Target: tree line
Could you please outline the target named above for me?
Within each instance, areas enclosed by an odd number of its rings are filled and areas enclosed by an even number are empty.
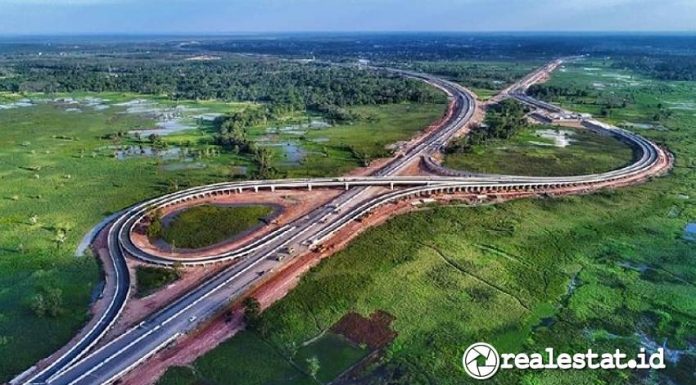
[[[621,56],[611,65],[615,68],[622,69],[630,69],[645,75],[659,80],[690,81],[696,80],[696,58],[692,55],[677,55],[649,56]]]
[[[310,63],[265,59],[229,59],[206,62],[199,62],[180,60],[147,60],[120,58],[107,61],[96,57],[78,60],[67,58],[19,59],[4,64],[5,70],[13,73],[10,77],[0,78],[0,91],[19,92],[63,92],[86,91],[100,92],[109,91],[164,95],[177,99],[214,99],[230,101],[250,101],[267,103],[278,112],[305,109],[335,111],[335,107],[406,102],[428,102],[442,99],[442,95],[418,81],[399,77],[391,74],[350,67],[335,67]]]

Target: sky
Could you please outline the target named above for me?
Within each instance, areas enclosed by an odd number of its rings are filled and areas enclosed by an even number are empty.
[[[696,0],[0,0],[0,35],[44,34],[101,34],[105,33],[156,34],[178,33],[189,34],[211,34],[245,32],[360,31],[658,31],[696,31]]]

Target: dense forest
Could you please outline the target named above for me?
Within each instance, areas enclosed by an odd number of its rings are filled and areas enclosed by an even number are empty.
[[[511,99],[507,99],[499,103],[491,106],[487,109],[486,119],[483,124],[476,126],[472,128],[469,135],[463,136],[451,142],[446,149],[446,153],[466,153],[472,151],[474,146],[485,144],[487,141],[495,139],[509,139],[528,126],[525,116],[526,112],[525,107],[520,103]]]
[[[295,110],[306,108],[336,114],[342,113],[335,108],[354,105],[397,103],[406,101],[425,102],[441,99],[442,95],[418,81],[356,67],[338,67],[309,63],[267,59],[246,59],[242,58],[207,61],[168,60],[150,61],[135,59],[102,60],[98,58],[80,59],[44,58],[0,63],[0,71],[8,75],[0,78],[0,91],[25,92],[119,91],[163,95],[176,99],[216,99],[234,101],[252,101],[268,103],[274,107]]]
[[[489,89],[508,83],[526,71],[519,63],[539,63],[558,57],[586,54],[595,57],[611,58],[617,68],[629,68],[659,79],[672,80],[696,80],[696,38],[692,35],[661,35],[583,34],[550,36],[545,34],[513,35],[448,33],[428,34],[386,34],[281,34],[253,37],[181,37],[171,40],[158,41],[146,38],[130,37],[127,42],[114,37],[86,40],[76,37],[26,38],[10,43],[0,39],[0,53],[6,58],[0,61],[0,91],[36,91],[109,90],[164,94],[174,98],[242,100],[253,100],[311,107],[382,103],[395,101],[427,99],[432,96],[412,82],[366,71],[355,67],[330,67],[304,63],[312,58],[322,61],[353,63],[362,58],[376,65],[404,66],[445,76],[473,87]],[[211,56],[221,60],[196,61],[189,59],[198,55]],[[498,62],[498,66],[473,63],[481,60]],[[272,57],[300,60],[277,60]]]

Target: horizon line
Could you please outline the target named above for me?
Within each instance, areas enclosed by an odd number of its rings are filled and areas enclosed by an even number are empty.
[[[143,32],[111,31],[89,32],[48,32],[26,33],[0,33],[0,37],[79,37],[102,36],[123,36],[144,37],[148,36],[163,37],[174,36],[219,37],[245,35],[290,35],[313,34],[319,35],[344,34],[478,34],[482,35],[489,34],[615,34],[692,34],[696,35],[696,30],[354,30],[350,31],[346,30],[329,31],[325,30],[299,30],[293,31],[270,30],[266,31],[225,31],[215,32],[207,31],[191,32],[181,31]]]

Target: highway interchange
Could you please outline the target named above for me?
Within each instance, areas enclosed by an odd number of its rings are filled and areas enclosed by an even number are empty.
[[[183,335],[195,329],[199,323],[213,316],[240,297],[266,274],[278,270],[288,259],[281,261],[272,257],[288,250],[298,255],[322,244],[348,224],[387,203],[420,196],[448,193],[488,194],[522,192],[541,193],[560,191],[583,192],[609,186],[636,183],[665,171],[670,163],[670,155],[653,143],[637,135],[587,118],[583,119],[584,127],[615,136],[633,145],[637,154],[635,162],[621,169],[593,175],[561,177],[533,177],[475,174],[445,169],[432,158],[453,136],[465,128],[472,119],[476,106],[476,98],[462,86],[434,76],[398,70],[389,70],[424,81],[442,90],[451,99],[451,110],[439,126],[371,175],[363,177],[296,179],[220,183],[188,189],[140,203],[120,213],[108,230],[108,248],[113,266],[115,290],[105,309],[82,337],[46,367],[15,379],[12,383],[69,385],[110,383]],[[138,248],[131,238],[134,229],[153,209],[215,197],[262,190],[313,189],[318,188],[345,189],[340,195],[296,220],[231,251],[185,259]],[[178,262],[188,265],[201,265],[236,260],[234,264],[135,326],[97,349],[93,349],[118,318],[129,297],[131,284],[126,261],[127,256],[158,265],[171,265]],[[535,108],[552,112],[561,111],[558,107],[533,99],[525,94],[526,89],[560,65],[563,60],[557,60],[541,68],[502,92],[496,99],[511,97]],[[400,176],[405,168],[419,161],[436,176]]]

